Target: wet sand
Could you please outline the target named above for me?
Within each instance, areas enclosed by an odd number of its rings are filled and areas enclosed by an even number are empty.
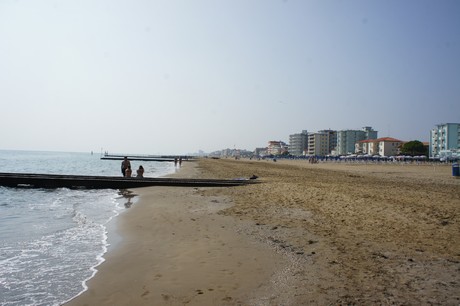
[[[139,201],[123,214],[118,220],[123,240],[115,250],[109,252],[95,277],[88,284],[90,289],[68,305],[347,305],[399,304],[412,305],[458,305],[460,301],[460,180],[452,177],[450,166],[414,165],[365,165],[309,164],[304,161],[246,161],[202,159],[197,166],[185,163],[181,177],[230,178],[258,176],[261,183],[247,186],[220,188],[144,188],[135,190],[140,196]]]
[[[272,250],[270,246],[260,241],[244,238],[238,232],[247,225],[243,222],[236,224],[232,217],[220,215],[219,211],[231,206],[230,200],[217,196],[204,196],[199,193],[208,188],[172,187],[151,187],[134,189],[129,198],[130,208],[119,216],[117,225],[122,239],[115,249],[105,254],[106,261],[97,268],[99,272],[88,283],[89,290],[65,305],[235,305],[262,298],[254,295],[283,266],[284,258]],[[197,165],[185,162],[178,173],[180,177],[197,177]],[[133,192],[140,197],[131,205]]]

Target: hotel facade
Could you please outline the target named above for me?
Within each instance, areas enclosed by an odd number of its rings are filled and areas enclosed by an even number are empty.
[[[430,157],[435,158],[433,157],[447,158],[455,156],[459,156],[460,150],[460,123],[445,123],[441,124],[437,124],[435,128],[431,130],[430,135],[429,153]]]
[[[294,156],[302,156],[306,154],[308,147],[308,134],[307,130],[303,130],[301,133],[295,134],[291,134],[289,137],[289,153]]]

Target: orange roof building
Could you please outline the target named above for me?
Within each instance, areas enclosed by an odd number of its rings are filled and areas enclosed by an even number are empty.
[[[364,140],[357,142],[355,148],[355,153],[359,153],[372,155],[387,156],[394,156],[399,154],[401,146],[404,142],[400,140],[390,137],[383,137],[383,138]]]

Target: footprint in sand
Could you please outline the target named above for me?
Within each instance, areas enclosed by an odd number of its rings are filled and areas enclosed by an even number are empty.
[[[168,301],[170,298],[170,296],[166,294],[161,294],[162,298],[166,301]]]
[[[148,291],[146,291],[140,296],[143,297],[144,297],[150,293],[150,291],[146,290]]]

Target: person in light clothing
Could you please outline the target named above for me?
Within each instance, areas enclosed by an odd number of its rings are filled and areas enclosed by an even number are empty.
[[[141,164],[137,170],[137,177],[142,178],[144,173],[144,169],[142,165]]]

